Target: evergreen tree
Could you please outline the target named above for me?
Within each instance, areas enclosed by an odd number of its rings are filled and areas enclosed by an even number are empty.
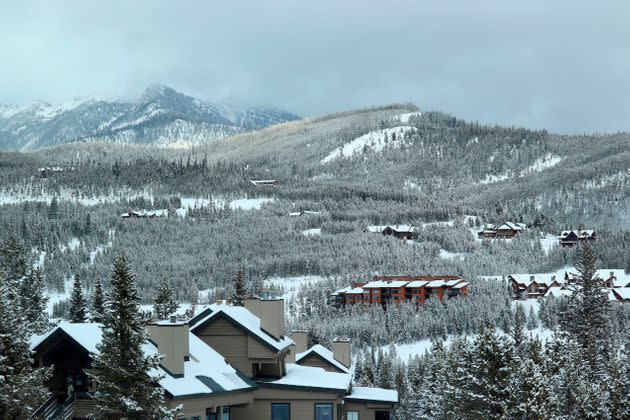
[[[179,306],[173,297],[173,291],[170,285],[164,280],[163,280],[158,288],[157,294],[154,301],[154,313],[157,318],[161,320],[166,319],[173,313],[177,310]]]
[[[172,415],[163,407],[163,391],[156,384],[158,378],[148,375],[152,370],[157,369],[159,362],[158,356],[147,356],[141,348],[148,337],[140,315],[138,303],[139,297],[134,280],[125,257],[122,255],[116,258],[112,271],[111,284],[103,325],[102,340],[97,347],[99,353],[94,360],[95,398],[100,417],[107,419],[130,418],[128,419],[166,418]]]
[[[247,297],[247,290],[244,271],[240,268],[236,273],[234,277],[233,284],[233,292],[231,298],[233,305],[238,306],[244,306],[244,301]]]
[[[526,317],[525,310],[522,304],[517,303],[515,308],[513,312],[513,320],[511,332],[511,336],[514,341],[514,345],[516,349],[520,348],[521,344],[525,341],[525,337],[524,330],[526,322]]]
[[[576,279],[576,286],[567,306],[561,325],[580,345],[584,351],[590,367],[596,374],[601,375],[603,371],[603,363],[612,350],[610,320],[610,302],[605,291],[603,291],[603,281],[597,277],[596,268],[597,258],[590,245],[587,241],[581,248],[576,268],[579,274]]]
[[[532,330],[538,327],[539,321],[533,306],[531,306],[529,312],[529,314],[527,320],[527,329],[531,331]]]
[[[4,419],[17,418],[31,414],[46,398],[49,393],[45,387],[44,382],[50,374],[50,369],[33,369],[33,362],[29,345],[29,328],[27,328],[26,320],[21,312],[18,295],[8,288],[9,287],[0,274],[0,418]]]
[[[21,307],[27,323],[27,327],[31,333],[37,334],[41,334],[49,328],[48,315],[46,311],[46,307],[48,299],[45,294],[45,282],[41,270],[38,268],[28,272],[26,276],[20,284],[20,299]]]
[[[70,301],[69,318],[71,322],[80,323],[86,322],[87,316],[86,302],[83,296],[81,278],[79,273],[75,273],[74,277],[73,286],[71,293]]]
[[[105,309],[105,298],[102,286],[100,279],[97,279],[95,286],[94,292],[92,296],[92,303],[91,307],[90,318],[92,322],[102,323],[104,319]]]

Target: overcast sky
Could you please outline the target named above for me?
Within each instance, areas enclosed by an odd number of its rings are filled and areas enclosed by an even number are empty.
[[[630,130],[630,1],[489,0],[425,1],[326,0],[186,1],[4,1],[0,6],[0,103],[23,104],[40,98],[56,104],[77,96],[138,96],[148,84],[159,82],[202,99],[273,104],[303,116],[409,100],[424,110],[439,109],[470,120],[570,132]]]

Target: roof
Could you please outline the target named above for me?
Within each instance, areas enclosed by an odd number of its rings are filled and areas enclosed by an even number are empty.
[[[350,369],[335,359],[332,351],[321,345],[318,344],[313,346],[309,349],[304,352],[296,354],[296,362],[298,365],[300,361],[312,355],[318,356],[333,366],[342,371],[349,374]]]
[[[624,287],[620,288],[616,288],[610,290],[619,297],[622,301],[630,300],[630,287]]]
[[[130,217],[132,214],[139,217],[168,217],[168,210],[166,209],[150,210],[142,209],[144,210],[132,211],[131,211],[127,213],[124,213],[120,216],[125,217]]]
[[[347,293],[353,288],[350,286],[334,291],[334,292],[330,294],[333,296],[337,296],[340,294]]]
[[[207,395],[252,389],[257,386],[247,378],[239,371],[226,362],[224,357],[218,353],[193,334],[189,332],[189,360],[184,362],[184,375],[180,377],[174,377],[161,367],[150,372],[151,377],[160,378],[158,382],[162,388],[174,398],[192,395]],[[97,347],[102,339],[102,325],[95,323],[62,323],[48,333],[31,338],[31,349],[34,350],[48,339],[61,334],[68,336],[92,355],[98,355],[99,351]],[[143,345],[143,350],[146,355],[153,355],[158,354],[158,348],[148,340]]]
[[[525,229],[525,225],[521,223],[509,222],[505,222],[497,228],[496,227],[497,230],[508,229],[516,231],[520,231],[524,229]]]
[[[303,366],[296,364],[286,363],[286,375],[278,379],[257,379],[257,382],[268,386],[284,388],[289,387],[309,388],[313,390],[319,389],[336,391],[345,393],[349,390],[352,379],[351,375],[347,373],[330,372],[318,367]]]
[[[388,281],[376,280],[377,281],[372,281],[363,286],[363,289],[370,288],[396,288],[405,286],[410,281],[396,280],[392,281]]]
[[[370,225],[372,226],[367,226],[366,230],[372,233],[382,233],[387,227],[394,231],[399,232],[415,232],[415,227],[407,225]]]
[[[465,282],[461,282],[451,287],[454,289],[461,289],[469,285],[469,283]]]
[[[345,400],[366,401],[389,403],[398,403],[398,392],[394,390],[391,390],[379,388],[357,387],[353,387],[351,393],[343,399]]]
[[[293,344],[293,340],[286,336],[277,338],[262,328],[260,319],[244,307],[239,306],[215,305],[209,305],[207,310],[201,315],[193,318],[194,325],[191,325],[190,330],[194,331],[199,328],[216,319],[222,318],[226,318],[241,327],[268,347],[277,351],[281,351]]]
[[[573,292],[572,291],[572,290],[567,289],[563,289],[560,287],[550,287],[544,295],[544,297],[552,296],[555,297],[571,296]]]
[[[444,286],[447,283],[443,280],[433,280],[429,282],[425,287],[431,288],[435,288]]]
[[[417,280],[416,281],[412,281],[408,283],[407,283],[406,287],[409,288],[420,288],[426,286],[429,282],[430,281]]]

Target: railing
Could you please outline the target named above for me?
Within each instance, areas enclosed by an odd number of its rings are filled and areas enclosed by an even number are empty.
[[[39,419],[41,418],[45,419],[49,417],[52,412],[56,410],[57,404],[57,398],[54,394],[39,407],[28,419]]]

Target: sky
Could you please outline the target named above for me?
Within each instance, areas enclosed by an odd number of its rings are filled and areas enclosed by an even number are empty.
[[[147,1],[27,1],[1,2],[0,9],[0,104],[25,104],[39,99],[58,104],[76,97],[96,96],[135,98],[151,83],[162,83],[187,94],[207,100],[259,104],[271,104],[303,116],[307,116],[397,102],[413,102],[423,110],[441,110],[462,118],[483,123],[540,128],[566,133],[630,131],[630,1],[535,0],[521,1],[498,0],[384,1],[367,0]]]

